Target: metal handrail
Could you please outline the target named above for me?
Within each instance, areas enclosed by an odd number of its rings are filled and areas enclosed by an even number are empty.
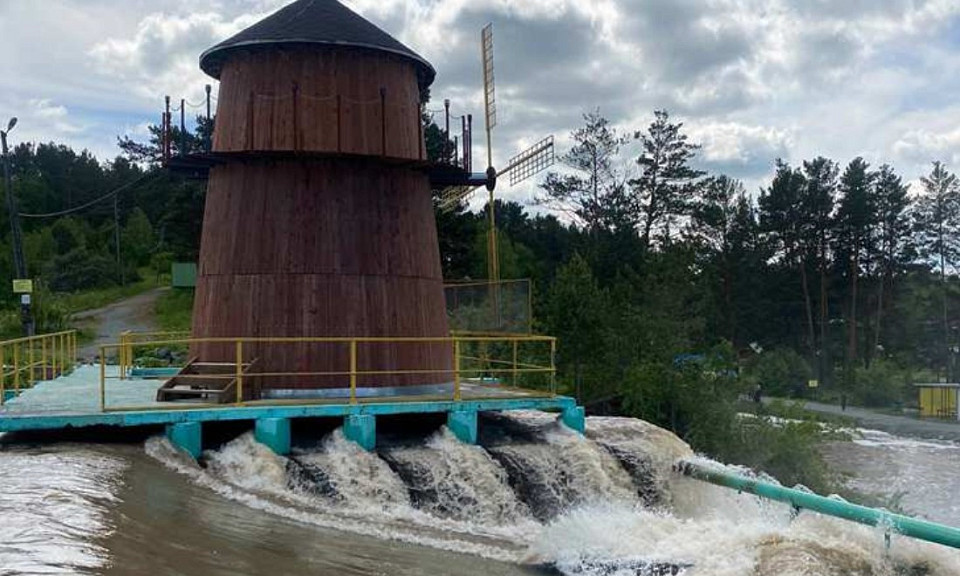
[[[796,510],[804,509],[862,524],[884,528],[888,545],[891,532],[918,539],[955,548],[960,548],[960,529],[927,521],[822,496],[813,493],[785,487],[687,461],[682,461],[676,466],[679,472],[689,477],[723,487],[749,493],[764,498],[789,504]]]
[[[56,377],[73,369],[77,355],[77,330],[68,330],[59,332],[0,341],[0,406],[6,402],[10,383],[15,396],[19,396],[22,389],[31,387],[38,379],[37,369],[39,368],[40,380],[47,380],[49,375]]]
[[[107,411],[106,392],[106,380],[114,378],[125,379],[133,365],[133,351],[135,347],[180,346],[198,344],[228,344],[235,347],[236,373],[201,375],[177,375],[186,380],[197,378],[236,381],[236,396],[234,405],[244,405],[244,381],[249,378],[312,377],[349,377],[350,404],[361,403],[356,394],[360,377],[406,375],[453,374],[453,400],[461,401],[461,382],[473,376],[503,374],[512,376],[514,390],[524,390],[516,385],[521,374],[549,374],[549,395],[556,396],[556,341],[555,337],[534,335],[488,336],[409,337],[215,337],[149,340],[149,334],[128,333],[121,336],[121,343],[100,346],[100,357],[105,360],[109,351],[117,351],[120,367],[118,377],[107,377],[105,363],[101,361],[100,380],[100,405],[102,411]],[[295,371],[263,372],[245,373],[250,364],[245,362],[246,356],[243,349],[245,344],[346,344],[349,349],[349,364],[341,370],[300,372]],[[445,369],[432,368],[383,370],[361,369],[358,364],[360,345],[409,344],[450,344],[452,351],[452,367]],[[497,358],[480,358],[462,353],[462,345],[469,343],[498,343],[512,345],[512,361],[508,362]],[[521,343],[549,344],[549,364],[541,365],[519,361],[517,349]],[[476,368],[462,366],[464,361],[481,360],[481,366]]]

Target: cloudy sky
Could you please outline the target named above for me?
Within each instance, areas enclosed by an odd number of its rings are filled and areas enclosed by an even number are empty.
[[[561,151],[585,111],[598,108],[624,131],[648,125],[654,109],[665,108],[684,122],[692,139],[703,144],[701,163],[707,168],[743,179],[751,191],[765,183],[777,156],[796,162],[819,153],[845,162],[860,154],[874,164],[890,162],[909,180],[915,180],[937,158],[960,171],[960,0],[345,0],[346,4],[393,34],[432,62],[439,72],[433,91],[435,105],[448,96],[457,109],[481,114],[479,31],[486,22],[494,22],[499,119],[494,148],[498,163],[547,134],[556,134]],[[143,135],[146,124],[158,120],[164,93],[200,103],[207,80],[196,64],[201,51],[284,5],[287,0],[0,0],[0,117],[18,116],[22,122],[11,136],[13,141],[56,141],[90,149],[104,160],[115,155],[117,134]],[[519,198],[530,192],[528,187],[504,192]]]

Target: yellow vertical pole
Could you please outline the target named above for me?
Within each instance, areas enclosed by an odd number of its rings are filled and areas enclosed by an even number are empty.
[[[19,397],[21,375],[20,372],[19,362],[20,350],[20,345],[14,342],[13,349],[14,376],[15,394]]]
[[[460,339],[454,339],[454,401],[461,401],[460,378]]]
[[[41,381],[47,380],[47,338],[42,336],[41,341]]]
[[[100,408],[101,412],[106,412],[106,373],[105,368],[106,348],[103,346],[100,347]]]
[[[518,350],[519,342],[515,337],[513,340],[513,385],[516,389],[518,386]]]
[[[72,367],[76,363],[77,355],[77,331],[72,331],[71,336],[71,350],[70,363]]]
[[[350,404],[357,404],[357,342],[355,339],[350,341]]]
[[[236,388],[237,392],[236,397],[236,403],[240,405],[243,401],[243,344],[242,340],[237,340],[236,345]]]
[[[556,339],[551,339],[550,343],[551,347],[550,354],[550,386],[552,395],[556,395],[556,362],[555,364],[556,356]]]
[[[0,342],[0,407],[5,403],[6,395],[6,377],[5,354],[5,346]]]
[[[54,377],[59,376],[58,367],[62,370],[62,365],[60,362],[60,334],[54,335],[51,340],[51,359],[53,374]]]
[[[34,370],[35,366],[35,341],[31,339],[32,340],[28,340],[28,360],[29,364],[28,381],[31,386],[33,385],[35,378]]]

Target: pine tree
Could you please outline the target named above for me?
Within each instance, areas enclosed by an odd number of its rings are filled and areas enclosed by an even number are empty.
[[[759,199],[760,225],[773,250],[785,267],[793,267],[799,272],[806,323],[806,340],[811,356],[816,356],[816,342],[812,300],[803,248],[804,230],[801,204],[806,183],[806,179],[801,171],[778,159],[776,163],[776,172],[770,187],[762,192]]]
[[[804,253],[815,265],[819,272],[820,280],[819,311],[819,331],[818,356],[819,378],[823,383],[828,375],[829,359],[828,327],[829,319],[828,281],[829,249],[833,227],[833,211],[837,187],[838,167],[833,161],[823,157],[818,157],[811,161],[804,161],[803,166],[806,184],[801,195],[801,211],[803,235],[806,244]]]
[[[868,351],[868,362],[881,345],[881,340],[884,310],[888,300],[887,293],[891,292],[895,271],[903,266],[909,257],[905,254],[910,234],[908,213],[910,205],[908,193],[909,184],[905,186],[890,166],[885,164],[880,167],[874,180],[873,191],[877,225],[875,229],[874,246],[876,250],[877,290],[873,345]]]
[[[872,243],[874,238],[873,229],[877,220],[873,189],[874,174],[868,171],[869,166],[860,156],[849,163],[840,180],[840,189],[841,195],[836,218],[835,252],[838,266],[845,267],[848,284],[847,329],[846,376],[850,376],[858,354],[858,292],[861,269],[865,262],[873,252]]]
[[[560,158],[561,163],[574,172],[564,174],[549,172],[540,188],[546,193],[535,198],[536,203],[572,217],[594,235],[598,230],[615,230],[631,227],[626,206],[624,174],[616,166],[617,156],[626,139],[597,111],[583,115],[585,125],[570,133],[575,145]]]
[[[916,237],[921,257],[938,261],[941,288],[942,306],[942,341],[940,346],[942,358],[942,365],[950,378],[948,345],[949,334],[946,269],[948,265],[953,269],[960,257],[960,190],[956,175],[948,171],[940,161],[934,162],[930,175],[921,178],[923,193],[917,200],[914,218],[917,235]]]
[[[629,181],[634,211],[639,222],[643,250],[649,250],[653,233],[668,241],[678,219],[688,213],[698,191],[698,181],[705,173],[689,166],[700,147],[688,142],[687,136],[681,132],[683,123],[671,123],[667,110],[657,110],[653,121],[645,132],[636,132],[633,137],[641,143],[642,151],[636,161],[640,169],[640,176]]]

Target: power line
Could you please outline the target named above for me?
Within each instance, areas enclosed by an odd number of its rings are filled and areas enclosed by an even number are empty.
[[[98,198],[82,205],[65,210],[57,212],[42,214],[32,214],[20,213],[19,216],[23,218],[33,218],[37,219],[58,217],[68,215],[88,208],[114,196],[146,180],[151,179],[158,178],[164,174],[161,171],[154,173],[146,173],[134,180],[125,184]]]

